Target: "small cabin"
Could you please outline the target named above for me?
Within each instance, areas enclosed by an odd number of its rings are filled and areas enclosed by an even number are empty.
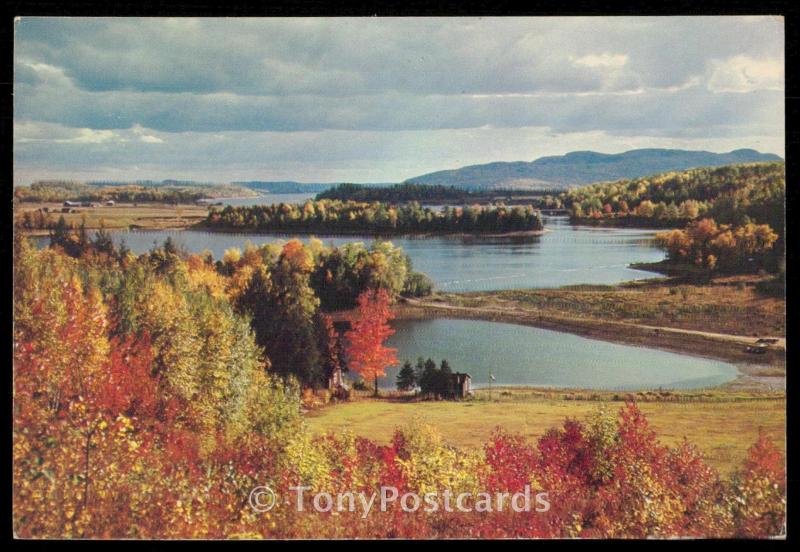
[[[331,392],[333,397],[339,399],[345,399],[349,398],[350,392],[348,387],[344,379],[341,368],[336,368],[330,375],[328,379],[328,388]]]
[[[472,394],[471,387],[471,377],[469,374],[456,372],[451,375],[451,383],[452,395],[456,398],[465,398]]]

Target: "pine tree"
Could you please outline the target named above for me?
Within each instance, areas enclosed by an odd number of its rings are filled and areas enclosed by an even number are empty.
[[[422,372],[418,379],[419,385],[423,393],[429,393],[438,394],[439,390],[438,380],[439,370],[436,365],[435,361],[429,358],[424,363]]]
[[[408,361],[406,361],[397,376],[396,383],[398,390],[407,391],[416,387],[416,374],[412,364]]]

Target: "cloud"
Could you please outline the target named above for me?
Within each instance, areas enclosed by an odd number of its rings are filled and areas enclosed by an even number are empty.
[[[30,122],[23,122],[15,125],[15,142],[19,144],[33,142],[47,143],[92,144],[101,144],[120,139],[119,135],[112,130],[99,130],[88,128],[77,128],[61,127],[57,125],[42,125]]]
[[[740,55],[721,61],[716,60],[712,62],[712,71],[708,83],[709,89],[715,92],[727,92],[742,93],[763,90],[783,91],[784,87],[784,64],[782,59],[755,59],[744,55]]]
[[[16,23],[14,79],[15,162],[25,174],[55,170],[114,173],[120,167],[175,176],[173,170],[264,171],[296,179],[347,172],[382,181],[398,180],[449,163],[473,164],[490,152],[497,159],[534,159],[539,149],[518,147],[502,136],[514,136],[531,147],[537,140],[582,149],[696,142],[704,149],[769,145],[776,153],[783,154],[783,21],[779,18],[704,17],[578,18],[338,18],[249,19],[23,18]],[[481,145],[470,136],[493,141]],[[457,156],[447,140],[455,140]]]
[[[592,54],[580,57],[573,60],[573,64],[579,66],[593,68],[601,67],[606,68],[617,68],[626,65],[628,61],[628,55],[624,54],[615,54],[603,53],[601,54]]]
[[[647,90],[637,83],[626,91],[597,91],[572,94],[543,92],[531,94],[389,94],[355,95],[343,99],[309,95],[269,96],[242,96],[229,93],[197,94],[171,93],[92,92],[56,87],[19,85],[14,115],[19,119],[44,121],[74,127],[87,126],[100,129],[125,129],[140,125],[163,132],[201,131],[206,132],[234,131],[373,130],[389,131],[480,127],[488,125],[497,127],[548,126],[564,131],[627,128],[631,130],[662,126],[679,129],[688,126],[705,126],[712,134],[716,125],[759,123],[764,117],[774,124],[782,120],[778,111],[764,112],[759,107],[783,101],[781,91],[759,90],[750,95],[732,94],[710,94],[705,87],[690,84],[666,90]]]
[[[146,129],[138,124],[132,125],[131,131],[134,135],[138,136],[139,140],[144,143],[157,144],[164,143],[164,140],[152,134],[148,134]]]
[[[139,137],[141,142],[154,144],[159,143],[164,143],[164,140],[155,136],[151,135],[143,135]]]

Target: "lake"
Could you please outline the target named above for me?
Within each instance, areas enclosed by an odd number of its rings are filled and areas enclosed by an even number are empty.
[[[442,291],[479,291],[541,287],[547,288],[578,284],[614,284],[624,281],[653,277],[654,273],[627,268],[632,262],[655,262],[664,259],[664,252],[652,246],[653,230],[571,226],[566,217],[544,217],[546,232],[543,236],[511,237],[433,237],[427,238],[397,237],[390,240],[409,254],[415,269],[428,274]],[[243,248],[247,241],[257,244],[293,237],[291,235],[247,233],[221,233],[192,230],[168,230],[164,231],[113,231],[112,235],[116,243],[124,240],[127,246],[136,253],[145,252],[169,237],[190,252],[200,252],[207,249],[219,260],[226,249],[234,247]],[[317,236],[327,244],[340,245],[347,242],[372,241],[371,236]],[[309,236],[297,236],[305,240]]]
[[[536,386],[614,390],[665,389],[690,389],[716,386],[735,379],[739,371],[733,365],[720,361],[648,348],[630,346],[590,339],[567,333],[511,324],[472,320],[435,319],[431,320],[400,320],[391,322],[397,332],[389,338],[388,345],[397,348],[400,361],[410,360],[415,365],[417,357],[432,358],[438,363],[446,358],[454,371],[470,373],[473,388],[488,387],[490,373],[495,375],[494,386]],[[379,379],[379,388],[394,389],[399,366],[387,370],[387,376]]]
[[[222,203],[223,205],[240,206],[248,206],[285,203],[288,204],[299,204],[315,198],[316,193],[286,193],[282,194],[278,193],[265,194],[260,196],[249,198],[226,198],[210,199],[206,202],[210,204]]]

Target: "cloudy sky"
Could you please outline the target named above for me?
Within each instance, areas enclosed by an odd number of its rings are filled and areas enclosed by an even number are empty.
[[[622,18],[223,19],[22,18],[16,25],[14,103],[15,185],[45,178],[96,179],[191,179],[207,181],[266,180],[394,182],[430,171],[492,161],[529,160],[579,149],[614,153],[645,146],[726,151],[746,147],[784,155],[784,44],[783,19],[754,17]]]

